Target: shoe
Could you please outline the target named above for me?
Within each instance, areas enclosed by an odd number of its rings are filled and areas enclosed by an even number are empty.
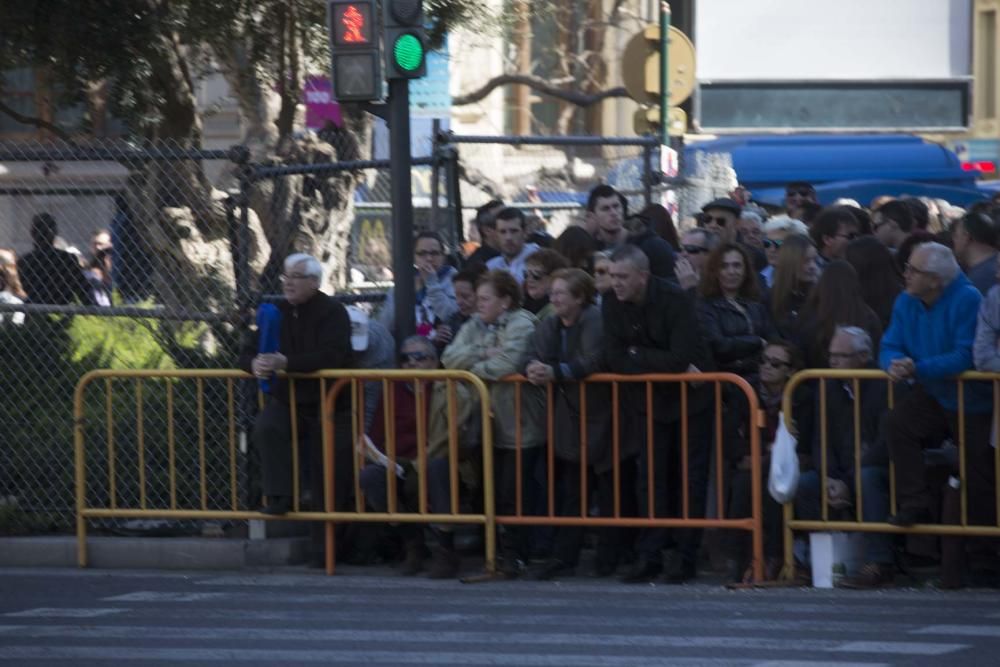
[[[267,505],[260,509],[260,512],[267,515],[278,516],[288,513],[292,508],[292,498],[289,496],[273,496],[268,499],[269,501]]]
[[[903,507],[898,510],[896,514],[891,515],[887,518],[887,522],[891,525],[898,527],[909,527],[919,523],[928,523],[930,518],[928,509],[920,507]]]
[[[571,576],[575,574],[575,566],[565,562],[556,558],[550,558],[538,567],[529,572],[528,578],[538,581],[548,581],[560,576]]]
[[[592,572],[592,576],[598,578],[604,578],[612,576],[616,573],[617,567],[615,563],[611,562],[597,562]]]
[[[456,577],[458,573],[460,565],[460,557],[456,551],[437,546],[432,551],[432,559],[427,571],[429,579],[452,579]]]
[[[667,584],[682,584],[693,580],[697,577],[695,564],[687,561],[680,557],[674,558],[666,569],[666,573],[664,579]]]
[[[621,580],[622,583],[645,583],[653,581],[662,573],[663,567],[661,563],[647,560],[639,560]]]
[[[399,569],[400,574],[404,576],[414,576],[424,570],[423,562],[427,554],[426,548],[422,540],[415,540],[413,541],[408,541],[405,546],[405,557]]]
[[[726,563],[725,576],[726,584],[735,585],[744,583],[744,575],[745,569],[741,561],[734,559],[727,559]]]
[[[894,582],[895,577],[891,564],[865,563],[857,575],[843,578],[837,585],[841,588],[860,590],[882,588],[892,586]]]
[[[507,578],[517,578],[526,573],[527,567],[523,559],[518,556],[515,552],[509,551],[501,554],[498,560],[497,567],[497,572]]]

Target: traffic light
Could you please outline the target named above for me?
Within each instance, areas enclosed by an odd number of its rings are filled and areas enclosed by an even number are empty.
[[[383,0],[384,24],[385,71],[387,79],[413,79],[423,77],[426,73],[426,38],[422,0]]]
[[[378,36],[374,30],[377,14],[375,0],[328,0],[328,25],[331,44],[333,90],[336,101],[374,101],[381,98],[382,88]]]

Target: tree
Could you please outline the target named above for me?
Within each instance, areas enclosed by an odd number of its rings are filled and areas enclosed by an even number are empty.
[[[327,69],[326,3],[322,0],[109,0],[79,3],[71,0],[0,1],[0,20],[6,36],[0,43],[0,71],[30,66],[50,80],[61,104],[88,102],[92,108],[105,105],[127,123],[131,135],[155,147],[186,149],[201,146],[203,118],[196,101],[197,81],[216,70],[224,76],[238,102],[244,144],[253,162],[310,163],[367,158],[372,120],[355,105],[344,105],[345,126],[321,139],[296,136],[295,115],[305,72]],[[147,242],[159,298],[168,305],[196,310],[224,308],[234,280],[223,192],[213,186],[199,161],[173,160],[133,165],[128,207]],[[323,262],[333,284],[343,283],[354,190],[360,175],[343,172],[328,176],[293,176],[256,183],[250,195],[252,251],[251,264],[258,277],[293,250],[313,253]],[[439,39],[448,28],[482,11],[476,0],[433,0],[427,4],[437,22],[433,34]],[[30,118],[0,102],[0,112],[69,140],[70,134],[45,118]],[[95,131],[94,116],[83,134]],[[188,277],[189,283],[181,286],[178,277]]]

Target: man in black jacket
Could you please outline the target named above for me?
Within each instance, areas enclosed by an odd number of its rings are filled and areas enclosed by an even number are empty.
[[[261,379],[271,378],[275,372],[306,373],[326,369],[351,368],[354,364],[349,316],[345,306],[319,290],[323,267],[313,256],[294,253],[285,260],[282,280],[285,299],[277,305],[280,315],[279,338],[276,352],[260,353],[257,334],[246,340],[239,365]],[[267,404],[257,418],[253,433],[253,442],[261,456],[262,492],[269,500],[262,512],[274,515],[284,514],[293,508],[291,382],[280,378],[273,382],[273,390]],[[323,493],[320,409],[323,403],[319,381],[294,381],[294,393],[299,451],[305,453],[313,507],[322,507]],[[344,393],[335,411],[335,473],[336,507],[345,507],[353,487],[353,469],[351,459],[349,394]]]
[[[647,514],[651,497],[655,517],[682,517],[682,493],[688,493],[689,517],[703,517],[709,448],[711,444],[710,386],[687,386],[687,413],[681,414],[680,383],[657,383],[652,392],[652,461],[647,432],[648,421],[646,388],[643,383],[627,383],[622,386],[619,404],[622,423],[628,429],[621,448],[622,467],[638,465],[636,491],[641,513]],[[626,374],[679,373],[711,370],[711,357],[699,330],[694,304],[678,286],[650,275],[648,259],[636,246],[625,245],[612,255],[611,277],[613,289],[606,295],[602,305],[607,363],[612,372]],[[662,551],[667,543],[667,531],[661,527],[642,530],[637,544],[638,558],[633,569],[623,580],[632,583],[652,580],[663,570]],[[676,535],[680,556],[668,573],[668,581],[675,583],[694,578],[700,530],[685,530]],[[688,423],[688,490],[680,488],[683,443],[681,421],[686,416]],[[647,489],[650,467],[653,475],[653,489]]]
[[[28,295],[29,302],[39,304],[67,305],[77,301],[82,305],[93,305],[90,286],[76,258],[70,253],[53,247],[58,233],[56,220],[49,213],[41,213],[33,217],[31,232],[34,250],[22,257],[17,265],[24,288]]]

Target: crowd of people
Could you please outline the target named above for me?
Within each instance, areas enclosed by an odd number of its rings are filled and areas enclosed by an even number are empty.
[[[58,223],[50,213],[39,213],[33,217],[30,233],[34,249],[19,258],[13,249],[0,248],[0,303],[14,305],[25,303],[56,305],[110,306],[112,291],[112,243],[110,231],[101,228],[92,233],[88,257],[74,246],[68,246],[58,233]],[[16,311],[0,312],[0,324],[7,322],[18,325],[25,321],[25,313]]]
[[[467,370],[490,384],[497,513],[504,515],[545,514],[549,501],[558,516],[747,517],[751,511],[750,407],[741,392],[728,385],[718,406],[710,383],[677,383],[658,383],[648,397],[643,383],[622,383],[614,404],[610,385],[578,382],[599,371],[623,374],[729,372],[748,380],[766,416],[759,469],[766,471],[787,380],[800,368],[884,369],[894,386],[895,403],[890,410],[885,380],[827,380],[824,391],[801,384],[792,401],[802,474],[795,505],[798,518],[845,515],[902,526],[940,521],[957,523],[955,445],[965,446],[965,485],[971,522],[996,523],[990,384],[966,383],[960,412],[954,376],[971,369],[1000,370],[1000,290],[996,289],[999,204],[984,201],[965,211],[915,198],[878,198],[868,210],[852,201],[821,207],[809,183],[790,183],[784,209],[776,212],[730,198],[716,199],[678,231],[666,209],[654,204],[631,216],[625,196],[604,184],[590,192],[585,219],[554,238],[530,233],[523,211],[494,200],[478,209],[475,221],[482,244],[466,258],[454,258],[434,232],[420,232],[415,242],[417,336],[403,340],[398,359],[402,368]],[[318,291],[322,268],[308,255],[292,255],[285,263],[285,302],[277,351],[263,352],[258,338],[248,340],[241,363],[263,379],[278,370],[310,371],[351,362],[328,359],[330,345],[357,353],[392,358],[392,294],[378,317],[370,319]],[[396,461],[398,507],[405,512],[418,508],[415,462],[421,423],[427,431],[427,505],[432,513],[455,511],[461,502],[450,494],[448,399],[435,383],[397,385],[392,396],[395,432],[391,459],[373,455],[359,477],[369,511],[387,510],[387,467]],[[626,582],[691,580],[702,562],[700,529],[596,529],[595,576],[621,574]],[[576,572],[587,533],[579,525],[545,529],[505,525],[499,532],[499,569],[508,576],[557,577]],[[280,405],[260,417],[254,439],[271,471],[264,476],[265,513],[282,514],[291,508],[287,416]],[[476,489],[482,443],[478,401],[460,392],[457,413],[462,490]],[[843,584],[867,588],[891,584],[900,560],[891,535],[866,533],[864,567]],[[460,565],[452,529],[443,524],[431,526],[430,577],[454,577]],[[713,547],[724,554],[728,579],[737,583],[749,576],[749,536],[734,530]],[[776,576],[781,559],[781,508],[767,496],[763,499],[767,576]],[[428,554],[424,529],[400,528],[404,574],[421,572]],[[947,537],[941,543],[948,583],[959,586],[969,571],[963,542]],[[365,393],[379,417],[366,420],[370,453],[389,450],[381,396]],[[350,435],[338,434],[337,503],[350,502]],[[299,391],[299,434],[317,433],[318,408],[313,392]],[[553,398],[554,442],[548,443],[545,388]],[[890,504],[888,462],[895,463],[897,496]],[[553,489],[548,488],[546,446],[554,451]],[[275,389],[271,401],[288,403],[287,390]],[[721,431],[713,417],[724,407]]]

